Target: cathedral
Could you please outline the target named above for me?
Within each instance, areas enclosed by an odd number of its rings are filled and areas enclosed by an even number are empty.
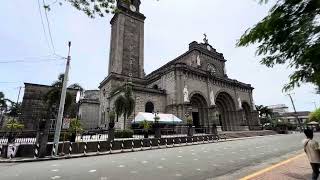
[[[256,111],[252,95],[253,87],[249,84],[243,83],[233,79],[228,78],[225,68],[226,61],[222,53],[217,52],[216,49],[209,44],[206,35],[201,43],[194,41],[190,43],[187,51],[146,76],[144,69],[144,22],[146,18],[140,11],[141,0],[132,0],[130,4],[123,0],[117,1],[117,8],[119,9],[111,20],[111,39],[109,61],[109,69],[107,77],[100,84],[99,89],[99,99],[100,103],[99,114],[99,124],[108,124],[108,114],[114,107],[114,102],[119,94],[110,93],[115,89],[125,85],[129,81],[132,85],[133,95],[136,104],[134,112],[127,121],[125,126],[123,117],[119,118],[115,125],[116,129],[122,129],[125,127],[130,127],[131,121],[138,112],[155,112],[173,114],[185,121],[188,115],[192,116],[194,127],[203,127],[216,126],[218,131],[228,131],[251,130],[255,129],[259,124],[257,111]]]

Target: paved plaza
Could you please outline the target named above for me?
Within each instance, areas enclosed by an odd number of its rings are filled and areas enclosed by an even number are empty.
[[[256,166],[260,167],[262,163],[266,167],[271,165],[266,163],[271,160],[280,160],[289,154],[294,154],[302,149],[303,134],[299,134],[269,136],[252,138],[241,140],[181,147],[148,151],[100,156],[84,158],[40,162],[0,164],[0,180],[7,180],[30,179],[40,180],[47,179],[63,179],[86,180],[90,179],[99,180],[113,180],[132,179],[147,180],[152,179],[156,180],[173,179],[188,179],[192,180],[199,179],[238,179],[254,172]]]

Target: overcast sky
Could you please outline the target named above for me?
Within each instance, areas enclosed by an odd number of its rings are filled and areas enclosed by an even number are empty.
[[[259,64],[260,57],[255,56],[255,47],[235,48],[236,42],[246,29],[252,26],[267,15],[272,3],[265,5],[260,5],[254,0],[159,0],[144,0],[141,9],[147,18],[145,22],[145,72],[149,73],[188,50],[188,44],[193,41],[202,41],[203,33],[207,33],[210,44],[227,59],[226,65],[228,77],[250,84],[255,88],[254,97],[256,104],[270,105],[275,104],[285,104],[292,108],[289,98],[282,91],[282,87],[288,80],[288,76],[292,71],[284,66],[280,66],[270,69]],[[0,11],[0,20],[2,24],[0,30],[0,62],[8,61],[12,63],[0,63],[0,91],[4,92],[7,97],[13,100],[17,100],[19,86],[23,86],[23,82],[50,84],[57,79],[58,74],[64,71],[65,62],[53,55],[53,50],[48,45],[41,22],[37,0],[11,0],[1,2]],[[110,38],[110,20],[112,15],[102,18],[91,19],[65,3],[61,8],[57,3],[48,14],[55,51],[59,55],[67,56],[67,42],[72,40],[72,66],[70,72],[70,83],[79,83],[86,89],[97,89],[99,84],[107,76]],[[320,96],[314,94],[314,87],[310,85],[305,85],[292,92],[298,110],[313,110],[315,106],[313,102],[320,106]],[[46,35],[48,32],[44,14],[42,11],[46,30]],[[49,3],[55,0],[45,0]],[[20,60],[25,62],[11,62]]]

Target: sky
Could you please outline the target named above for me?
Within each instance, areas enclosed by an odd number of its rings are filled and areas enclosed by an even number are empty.
[[[65,72],[65,60],[59,56],[67,56],[67,42],[72,41],[71,56],[70,83],[78,83],[86,89],[98,89],[99,83],[107,76],[110,40],[110,21],[112,14],[105,17],[92,19],[87,17],[84,13],[77,10],[65,3],[61,6],[56,3],[51,6],[51,10],[48,14],[51,35],[54,48],[52,47],[44,11],[41,11],[44,24],[43,28],[37,0],[12,0],[1,2],[0,11],[0,22],[2,22],[0,30],[0,66],[0,91],[4,92],[6,97],[16,101],[18,96],[19,88],[25,82],[49,85],[57,79],[59,73]],[[261,5],[255,0],[161,0],[146,0],[142,2],[140,11],[147,17],[145,24],[145,70],[147,74],[158,68],[188,50],[188,44],[193,41],[202,41],[204,32],[208,35],[209,43],[227,59],[226,65],[228,77],[249,84],[255,88],[253,94],[256,105],[286,104],[292,111],[292,106],[289,98],[282,90],[284,84],[288,81],[288,77],[293,71],[284,65],[273,68],[268,68],[260,64],[261,57],[255,55],[256,45],[242,48],[235,47],[237,41],[247,28],[251,27],[268,14],[268,11],[275,0],[271,1],[267,4]],[[307,84],[295,89],[291,92],[298,111],[308,110],[312,111],[316,106],[320,107],[320,96],[315,94],[314,86]],[[19,99],[21,102],[23,95],[23,88]],[[45,0],[49,4],[56,0]]]

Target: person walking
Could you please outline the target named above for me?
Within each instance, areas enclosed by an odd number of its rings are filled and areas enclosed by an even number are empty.
[[[313,140],[313,132],[311,129],[307,129],[305,130],[304,131],[304,135],[305,133],[307,139],[305,139],[303,143],[304,145],[304,150],[308,158],[311,165],[313,171],[312,176],[312,180],[317,180],[319,176],[320,160],[320,154],[319,145],[317,141]]]

